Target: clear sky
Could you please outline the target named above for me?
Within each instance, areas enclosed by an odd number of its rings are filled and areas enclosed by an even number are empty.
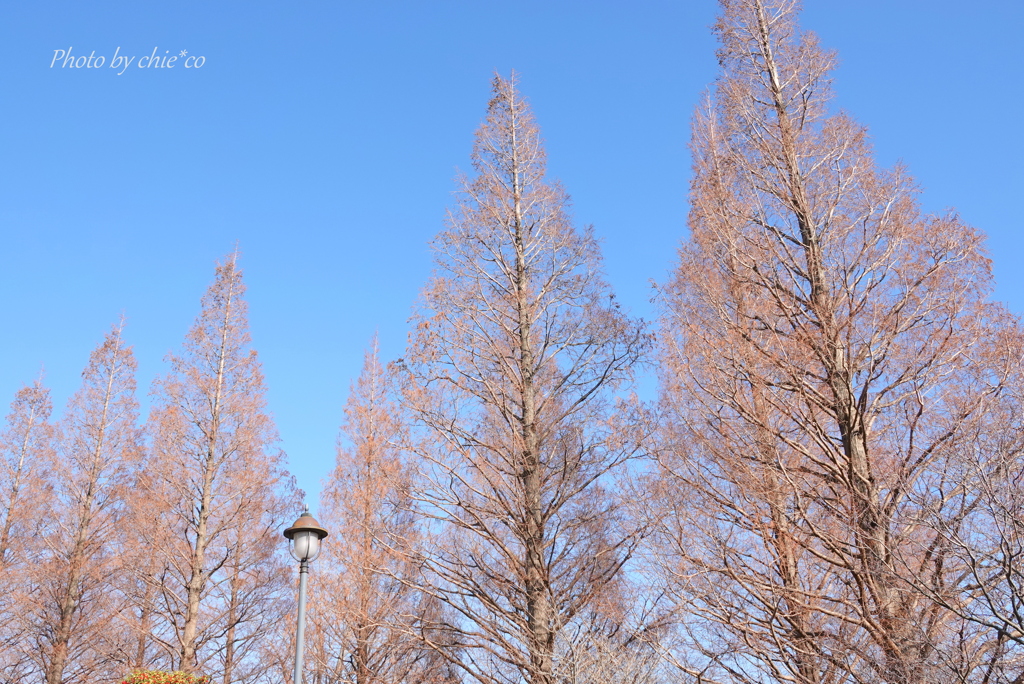
[[[371,336],[378,330],[385,361],[401,355],[411,306],[432,268],[428,242],[441,227],[458,168],[467,170],[473,132],[485,112],[492,73],[517,70],[547,142],[550,172],[573,195],[576,218],[602,236],[608,279],[634,314],[652,317],[650,282],[663,280],[686,228],[690,112],[717,72],[711,31],[717,5],[709,0],[646,1],[336,0],[112,0],[97,2],[7,0],[0,8],[0,331],[0,406],[43,369],[59,410],[76,386],[89,353],[123,312],[138,360],[141,400],[198,313],[200,297],[212,279],[214,263],[239,243],[248,288],[252,335],[266,374],[270,404],[295,475],[313,502],[332,461],[343,404]],[[1024,3],[1018,1],[806,0],[802,24],[839,52],[837,104],[869,127],[882,165],[903,161],[920,184],[926,211],[956,210],[988,234],[1000,299],[1024,313],[1024,241],[1021,215]],[[181,55],[171,68],[137,67],[156,47],[158,57]],[[72,57],[104,57],[100,68],[63,66],[69,47]],[[111,68],[115,53],[134,62]]]

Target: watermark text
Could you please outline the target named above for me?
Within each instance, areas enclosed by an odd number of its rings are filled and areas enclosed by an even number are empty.
[[[76,69],[98,69],[106,67],[115,70],[119,76],[132,67],[145,70],[158,69],[172,69],[176,67],[182,67],[186,69],[201,69],[206,63],[206,57],[201,55],[191,55],[186,49],[174,53],[170,50],[161,50],[155,46],[150,54],[141,56],[122,54],[121,48],[117,47],[109,59],[104,55],[99,55],[93,50],[87,54],[75,51],[72,45],[65,49],[54,49],[49,68]]]

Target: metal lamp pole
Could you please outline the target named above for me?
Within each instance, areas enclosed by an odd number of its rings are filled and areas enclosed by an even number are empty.
[[[294,663],[293,684],[302,684],[302,673],[304,642],[304,634],[307,588],[308,566],[308,560],[304,559],[300,561],[298,612],[297,620],[296,643]]]
[[[329,535],[310,514],[307,507],[294,524],[282,534],[291,541],[290,554],[300,562],[299,577],[299,592],[293,684],[302,684],[302,673],[307,585],[309,563],[319,555],[321,548],[321,540]]]

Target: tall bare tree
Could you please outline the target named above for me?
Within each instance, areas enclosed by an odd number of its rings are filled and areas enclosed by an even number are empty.
[[[431,552],[421,559],[431,580],[429,590],[460,618],[439,624],[435,636],[458,650],[436,645],[477,681],[552,684],[557,676],[556,641],[559,630],[608,588],[633,550],[638,535],[624,520],[613,477],[639,448],[636,435],[620,428],[636,421],[625,403],[613,405],[612,392],[628,384],[647,341],[641,327],[621,312],[601,276],[598,245],[590,229],[575,230],[568,214],[569,199],[559,186],[545,181],[545,154],[533,116],[512,79],[496,77],[486,119],[477,132],[472,155],[475,177],[463,179],[458,204],[434,243],[436,273],[424,290],[405,363],[405,402],[423,432],[412,447],[422,459],[424,476],[414,496],[430,534]]]
[[[24,528],[31,524],[44,501],[45,481],[42,474],[50,447],[51,427],[48,423],[52,408],[48,390],[38,380],[30,386],[24,387],[16,393],[6,420],[6,428],[0,437],[3,458],[0,462],[0,480],[6,485],[0,509],[0,572],[5,572],[17,559],[15,540],[20,541],[29,531]]]
[[[864,128],[830,109],[832,56],[798,28],[794,0],[723,0],[719,23],[721,76],[693,124],[694,179],[691,188],[690,238],[681,248],[676,272],[664,288],[661,360],[667,421],[656,519],[660,524],[659,555],[693,640],[681,668],[708,681],[885,682],[905,684],[959,680],[975,670],[979,662],[950,662],[947,653],[963,651],[964,623],[934,598],[949,594],[954,568],[947,543],[921,523],[935,489],[947,481],[996,390],[984,372],[985,357],[970,351],[1004,325],[999,307],[985,303],[992,282],[980,234],[951,215],[923,216],[915,203],[915,188],[901,168],[886,172],[874,167]]]
[[[43,535],[46,551],[34,579],[39,589],[34,640],[39,649],[40,668],[46,684],[117,676],[120,668],[120,627],[115,619],[119,609],[111,580],[116,573],[118,560],[114,550],[120,537],[129,490],[142,453],[135,386],[135,362],[130,348],[123,343],[123,324],[115,326],[93,353],[83,374],[82,386],[71,399],[58,427],[55,458],[51,469],[54,500]]]
[[[388,370],[379,363],[376,338],[366,355],[362,372],[349,394],[335,468],[329,476],[321,497],[321,521],[333,532],[313,578],[318,594],[313,617],[321,645],[312,660],[317,673],[313,681],[361,684],[442,684],[447,663],[417,640],[425,616],[430,617],[429,598],[414,588],[417,572],[410,549],[416,541],[415,521],[409,510],[411,467],[400,449],[406,429]]]
[[[52,427],[48,422],[52,408],[48,390],[38,381],[17,391],[6,420],[5,430],[0,434],[0,512],[0,671],[5,682],[16,682],[33,672],[31,646],[27,630],[32,588],[30,581],[33,557],[42,552],[38,531],[51,501],[51,492],[46,471],[52,459]]]
[[[253,643],[272,621],[273,586],[287,587],[287,573],[273,552],[293,498],[291,481],[283,470],[284,457],[277,445],[276,431],[266,409],[265,389],[256,352],[250,349],[243,281],[235,252],[217,267],[215,280],[202,299],[202,309],[179,354],[170,355],[171,373],[156,382],[154,407],[150,417],[153,452],[149,469],[147,497],[163,512],[164,526],[150,532],[149,544],[160,554],[160,580],[161,624],[152,633],[171,668],[214,675],[227,681],[239,681],[240,647]]]

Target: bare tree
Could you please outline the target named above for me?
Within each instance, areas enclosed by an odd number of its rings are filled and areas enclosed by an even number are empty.
[[[463,179],[457,208],[449,214],[448,227],[434,241],[436,273],[424,290],[405,363],[405,402],[422,431],[411,447],[421,459],[423,476],[414,496],[428,531],[428,552],[422,559],[432,594],[460,618],[437,624],[432,644],[478,682],[554,683],[558,631],[607,589],[633,551],[638,535],[624,518],[613,477],[638,450],[637,435],[623,428],[637,423],[631,407],[611,403],[612,392],[628,383],[647,340],[640,326],[621,313],[600,273],[598,245],[590,229],[575,230],[568,215],[568,198],[558,185],[545,182],[545,155],[534,119],[513,81],[496,77],[486,120],[478,130],[472,156],[476,177]]]
[[[42,549],[38,541],[41,521],[52,499],[46,469],[52,458],[52,427],[48,422],[52,408],[48,390],[38,381],[16,392],[0,441],[0,482],[3,488],[0,501],[0,672],[5,683],[17,682],[33,672],[31,646],[26,618],[32,611],[31,561]]]
[[[14,540],[21,541],[30,531],[25,529],[34,519],[45,498],[45,480],[41,475],[50,450],[51,427],[47,422],[52,411],[49,392],[38,379],[33,385],[24,387],[17,392],[6,420],[6,428],[0,437],[3,458],[0,462],[0,480],[6,485],[0,510],[0,572],[5,572],[19,559]]]
[[[244,287],[235,252],[216,268],[216,279],[203,297],[201,314],[187,336],[182,353],[170,356],[171,371],[154,385],[155,404],[149,420],[153,448],[146,495],[161,513],[164,525],[148,531],[148,542],[158,555],[160,619],[152,634],[170,668],[215,675],[227,681],[240,681],[239,660],[273,619],[272,613],[261,612],[274,606],[273,593],[287,586],[287,572],[273,551],[293,497],[292,484],[283,469],[283,453],[276,447],[277,435],[266,409],[265,391],[257,355],[249,346]]]
[[[32,578],[38,590],[38,610],[34,617],[33,642],[37,645],[40,669],[47,684],[82,680],[89,677],[112,677],[119,674],[120,630],[115,618],[119,609],[111,580],[119,562],[114,552],[125,511],[125,501],[141,455],[141,445],[135,389],[135,360],[122,338],[123,323],[114,327],[92,354],[83,375],[82,387],[71,399],[57,429],[56,454],[51,470],[55,498],[42,534],[46,550]]]
[[[995,390],[985,379],[985,359],[969,352],[1000,327],[1001,311],[984,301],[992,282],[980,235],[953,216],[921,216],[904,170],[878,171],[871,158],[865,130],[844,115],[829,112],[832,56],[798,28],[793,0],[725,0],[719,22],[721,77],[694,120],[691,237],[680,250],[678,268],[664,288],[661,359],[666,424],[654,518],[659,524],[658,560],[678,601],[690,650],[676,659],[682,669],[703,681],[886,682],[905,684],[963,680],[979,662],[951,663],[946,654],[964,651],[964,622],[934,598],[949,595],[955,572],[947,543],[921,523],[928,492],[952,472]]]
[[[417,639],[425,614],[429,615],[429,598],[414,588],[417,572],[409,549],[416,543],[415,520],[409,510],[411,471],[401,448],[406,427],[394,395],[389,371],[379,363],[376,339],[366,355],[361,375],[352,388],[346,407],[336,466],[326,482],[321,499],[321,520],[333,533],[313,578],[318,594],[313,617],[319,644],[313,660],[316,682],[351,682],[355,684],[441,684],[447,664]]]

